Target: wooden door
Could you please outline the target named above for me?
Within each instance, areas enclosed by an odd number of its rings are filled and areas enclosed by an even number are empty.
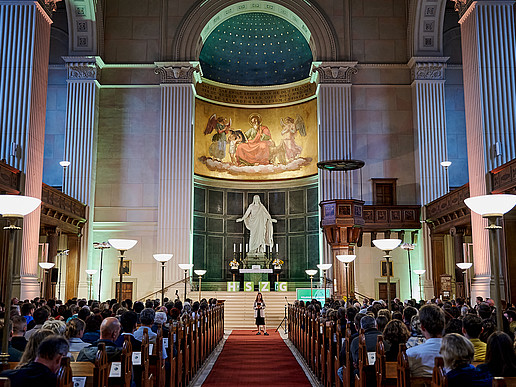
[[[379,299],[385,300],[386,302],[387,298],[387,283],[379,283],[379,290],[378,288],[379,294]],[[392,300],[397,297],[397,292],[396,294],[397,288],[396,283],[391,283],[391,300]]]
[[[133,283],[131,282],[123,282],[122,285],[122,300],[131,299],[132,301],[133,297]],[[118,299],[119,289],[119,282],[117,282],[116,285],[116,292],[114,298]]]

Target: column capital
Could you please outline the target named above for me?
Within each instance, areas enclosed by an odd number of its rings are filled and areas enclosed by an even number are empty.
[[[100,80],[100,70],[104,67],[104,63],[99,56],[64,56],[61,58],[65,61],[67,70],[67,80]]]
[[[192,84],[200,80],[200,76],[203,74],[199,62],[195,61],[190,62],[154,62],[156,67],[154,73],[161,75],[161,84]]]
[[[351,75],[356,74],[358,71],[357,67],[358,62],[313,62],[312,67],[311,73],[313,78],[318,76],[320,84],[333,84],[337,83],[344,84],[351,84]]]
[[[412,81],[421,80],[428,81],[445,80],[445,70],[447,65],[446,63],[449,59],[449,57],[413,57],[409,60],[408,65],[411,69],[411,77]]]
[[[455,4],[455,10],[458,12],[461,19],[473,9],[472,5],[480,4],[486,5],[493,4],[500,4],[512,6],[514,5],[514,0],[484,0],[480,1],[470,0],[452,0]],[[461,21],[458,22],[461,23]]]

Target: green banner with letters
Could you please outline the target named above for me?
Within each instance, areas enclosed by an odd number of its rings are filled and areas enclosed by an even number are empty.
[[[227,282],[227,291],[230,292],[238,292],[240,287],[240,283],[238,282]]]

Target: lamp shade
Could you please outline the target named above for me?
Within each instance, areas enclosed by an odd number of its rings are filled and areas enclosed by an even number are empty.
[[[93,275],[97,273],[97,270],[93,269],[87,269],[89,270],[85,270],[88,275]]]
[[[450,166],[451,166],[452,162],[450,161],[443,161],[439,164],[442,164],[440,165],[446,168]]]
[[[99,249],[104,250],[102,249],[107,249],[111,248],[111,245],[107,242],[95,242],[93,243],[94,249]]]
[[[71,163],[70,161],[64,160],[59,162],[60,166],[64,167],[64,168],[68,167]]]
[[[309,276],[315,276],[318,272],[318,270],[312,269],[309,269],[305,270],[305,273]]]
[[[317,267],[321,270],[326,271],[324,270],[329,270],[332,266],[332,264],[328,263],[326,264],[318,264]]]
[[[460,269],[465,270],[469,269],[472,265],[472,263],[464,262],[460,263],[455,264],[460,268]]]
[[[398,247],[401,243],[402,241],[399,239],[375,239],[377,240],[373,240],[373,244],[378,248],[381,250],[386,251],[391,251]]]
[[[109,239],[108,242],[112,247],[118,250],[124,250],[124,251],[128,250],[132,248],[136,245],[138,241],[137,240],[123,239]]]
[[[173,254],[154,254],[153,256],[156,261],[161,262],[166,262],[170,260],[173,256]]]
[[[472,211],[485,217],[492,216],[501,216],[511,210],[516,204],[516,195],[504,194],[497,194],[495,195],[487,195],[472,197],[464,200],[464,202]]]
[[[39,265],[42,269],[47,270],[53,268],[55,265],[55,263],[47,262],[40,262]]]
[[[199,276],[204,276],[202,275],[206,274],[206,270],[194,270],[194,273]]]
[[[356,259],[356,255],[336,255],[336,257],[339,261],[344,263],[348,263],[348,264],[352,262]]]
[[[17,195],[0,195],[0,214],[6,217],[13,216],[18,217],[22,217],[34,211],[40,204],[41,200],[33,197]]]
[[[185,264],[181,263],[177,265],[183,270],[189,270],[193,268],[194,264]]]
[[[417,275],[422,275],[427,271],[423,269],[421,269],[423,270],[419,269],[421,270],[413,270],[413,272]]]

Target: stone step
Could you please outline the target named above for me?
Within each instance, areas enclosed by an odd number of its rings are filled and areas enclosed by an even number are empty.
[[[225,329],[256,329],[253,307],[257,292],[236,292],[214,291],[202,292],[203,298],[217,298],[217,300],[225,300],[224,305],[224,324]],[[294,302],[296,298],[296,292],[262,292],[263,298],[266,305],[265,312],[265,317],[267,329],[276,329],[283,319],[285,315],[285,304]]]

